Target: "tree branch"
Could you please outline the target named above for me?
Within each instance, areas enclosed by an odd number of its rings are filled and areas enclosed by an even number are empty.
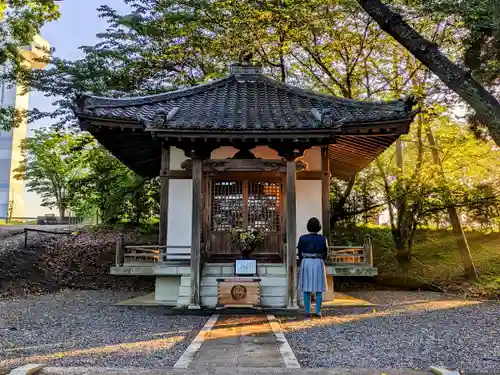
[[[446,57],[439,49],[437,45],[428,40],[403,20],[401,15],[394,12],[380,0],[357,0],[360,5],[379,25],[382,29],[394,38],[405,48],[442,80],[444,84],[456,93],[474,109],[488,128],[491,136],[498,146],[500,144],[500,102],[466,71]]]

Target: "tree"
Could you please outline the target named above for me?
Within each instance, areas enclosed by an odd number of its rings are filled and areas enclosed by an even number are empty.
[[[71,182],[72,189],[75,193],[74,204],[74,210],[82,216],[93,216],[97,210],[98,220],[102,223],[117,222],[123,220],[137,225],[145,221],[151,220],[159,215],[159,186],[158,181],[144,179],[135,174],[101,146],[94,142],[82,157],[86,170]]]
[[[34,37],[39,34],[41,28],[45,23],[53,21],[60,17],[59,6],[55,4],[57,0],[5,0],[0,3],[0,63],[10,65],[18,71],[22,68],[23,56],[21,52],[23,47],[31,45]]]
[[[53,21],[59,18],[60,14],[55,0],[5,0],[0,2],[0,66],[2,66],[2,71],[0,74],[0,81],[4,84],[17,84],[21,87],[30,87],[31,64],[26,64],[26,57],[23,53],[24,48],[31,46],[35,36],[39,34],[41,28],[45,23]],[[9,130],[13,127],[17,126],[27,115],[25,112],[10,106],[0,106],[0,127],[5,130]],[[49,52],[47,51],[47,56],[42,60],[48,60]]]
[[[498,84],[500,77],[500,8],[496,0],[464,0],[460,1],[448,0],[426,0],[414,5],[419,9],[422,9],[425,14],[430,15],[456,19],[460,21],[462,26],[466,31],[461,41],[463,45],[463,54],[462,59],[465,65],[481,83],[488,85],[494,85]]]
[[[103,223],[114,221],[118,221],[125,209],[126,204],[125,199],[128,194],[138,189],[143,181],[101,146],[94,142],[91,148],[85,154],[82,158],[86,167],[85,172],[71,182],[72,189],[76,192],[75,201],[75,210],[81,215],[86,216],[90,216],[97,211],[98,215],[98,221]]]
[[[86,148],[93,138],[84,133],[76,135],[69,131],[59,130],[41,129],[34,132],[33,136],[22,140],[21,149],[23,157],[19,167],[15,169],[17,179],[25,180],[28,191],[36,192],[42,199],[42,206],[52,208],[57,207],[60,217],[64,217],[68,208],[70,208],[75,195],[72,185],[83,171],[84,167],[82,163],[82,150]]]
[[[160,183],[159,179],[152,179],[150,180],[143,180],[141,184],[133,191],[129,193],[125,200],[125,210],[123,218],[136,225],[143,223],[147,223],[159,218],[160,204]]]
[[[500,190],[498,181],[492,181],[494,182],[481,183],[471,188],[467,193],[467,200],[471,202],[467,207],[466,215],[471,223],[471,228],[476,229],[480,229],[487,232],[500,231]]]
[[[158,183],[140,178],[95,141],[89,134],[61,129],[48,128],[35,131],[33,136],[22,141],[23,160],[16,170],[16,178],[26,180],[27,189],[41,195],[43,206],[51,208],[56,207],[61,217],[65,216],[67,210],[71,209],[81,217],[91,217],[97,210],[99,222],[115,222],[123,219],[137,224],[158,215],[159,208]]]
[[[401,15],[393,11],[380,0],[357,0],[363,9],[379,24],[380,28],[393,37],[405,48],[431,71],[442,80],[445,85],[456,93],[475,110],[475,118],[486,125],[492,138],[496,144],[500,146],[500,102],[489,92],[472,76],[470,71],[465,70],[453,62],[440,51],[438,45],[430,41],[404,21]]]

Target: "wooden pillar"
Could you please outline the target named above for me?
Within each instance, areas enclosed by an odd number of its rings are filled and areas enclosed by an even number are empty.
[[[124,241],[123,234],[120,234],[117,239],[116,246],[116,258],[115,263],[117,267],[119,267],[123,266],[124,262]]]
[[[287,260],[288,289],[287,304],[287,308],[293,309],[298,308],[297,301],[297,244],[296,233],[297,229],[296,208],[296,167],[295,156],[287,156],[286,171],[286,224]]]
[[[328,153],[328,146],[326,146],[321,148],[321,161],[322,175],[321,179],[322,193],[322,222],[323,234],[331,244],[330,216],[330,173]]]
[[[366,234],[364,238],[363,250],[364,254],[364,262],[365,266],[373,267],[373,250],[372,245],[371,238],[369,234]]]
[[[166,145],[162,146],[161,164],[160,177],[161,181],[160,198],[160,213],[159,236],[159,244],[162,246],[167,246],[168,219],[168,208],[169,182],[169,178],[167,177],[169,169],[170,153],[170,147]],[[166,262],[166,248],[165,251],[162,255],[161,260]]]
[[[203,176],[202,172],[203,160],[201,157],[194,157],[192,165],[192,224],[191,247],[191,295],[189,307],[191,309],[200,309],[200,278],[201,236],[202,223],[201,222],[201,207],[203,187]]]

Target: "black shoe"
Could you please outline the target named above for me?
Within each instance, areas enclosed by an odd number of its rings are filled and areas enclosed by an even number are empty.
[[[318,319],[322,318],[322,314],[321,313],[317,313],[316,315],[315,313],[315,318],[319,318]]]

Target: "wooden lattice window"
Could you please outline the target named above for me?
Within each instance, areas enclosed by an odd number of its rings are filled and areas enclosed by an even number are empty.
[[[244,226],[243,213],[243,181],[212,181],[211,229],[214,231],[229,231],[234,227],[238,228]]]
[[[281,184],[277,182],[271,182],[249,181],[248,210],[248,225],[254,228],[258,229],[278,232],[280,229],[280,217],[281,195]]]
[[[249,226],[259,229],[274,232],[280,231],[281,201],[281,197],[282,187],[280,182],[258,181],[226,181],[212,180],[211,219],[211,231],[229,231],[234,228],[237,229],[245,229]]]

